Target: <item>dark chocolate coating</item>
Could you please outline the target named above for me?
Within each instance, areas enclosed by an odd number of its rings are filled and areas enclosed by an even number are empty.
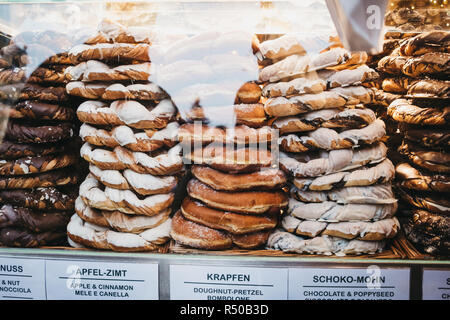
[[[43,87],[39,85],[27,83],[23,88],[20,95],[20,100],[37,100],[46,101],[63,102],[68,100],[68,95],[65,89],[65,86],[59,87]]]
[[[51,231],[40,233],[36,233],[25,229],[15,228],[4,228],[0,230],[0,243],[6,246],[13,247],[22,247],[27,248],[44,246],[51,245],[59,245],[65,243],[67,236],[66,231],[62,231],[52,232]]]
[[[6,140],[3,140],[0,144],[0,155],[1,159],[15,159],[25,157],[43,156],[51,154],[60,153],[70,150],[76,150],[77,146],[74,141],[66,142],[62,143],[36,144],[35,143],[25,144],[18,143]]]
[[[17,103],[14,107],[11,108],[10,114],[10,118],[16,118],[32,120],[36,119],[39,120],[48,120],[69,121],[73,121],[76,117],[76,113],[74,109],[69,106],[55,104],[51,104],[38,101],[30,101],[28,100]]]
[[[66,140],[74,136],[75,125],[73,123],[65,122],[52,125],[33,125],[19,122],[14,120],[9,120],[5,133],[5,138],[11,141],[22,143],[44,143],[57,142],[62,140]]]

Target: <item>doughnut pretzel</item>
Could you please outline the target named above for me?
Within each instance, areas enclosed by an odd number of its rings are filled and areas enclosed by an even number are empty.
[[[316,203],[305,203],[292,198],[290,198],[287,209],[288,214],[299,219],[330,222],[355,221],[376,221],[393,217],[397,210],[398,206],[396,202],[385,204],[353,203],[346,203],[342,204],[335,201],[327,201]]]
[[[198,200],[213,208],[221,210],[232,211],[237,213],[250,214],[263,214],[269,211],[282,208],[287,205],[288,201],[287,197],[282,191],[251,191],[229,192],[215,190],[212,188],[195,179],[191,179],[187,185],[187,192],[190,197]]]
[[[131,252],[154,251],[158,249],[162,245],[169,240],[169,234],[171,226],[171,220],[169,219],[155,228],[146,230],[138,234],[130,233],[118,232],[86,222],[80,219],[78,215],[74,214],[71,219],[67,227],[67,233],[70,239],[74,242],[81,245],[97,249],[110,250],[121,252]]]
[[[134,152],[122,147],[115,147],[112,151],[100,148],[94,148],[86,142],[81,148],[80,153],[85,160],[103,170],[121,170],[130,169],[138,173],[157,175],[168,175],[175,174],[181,171],[183,164],[180,154],[181,150],[181,146],[177,145],[173,147],[166,152],[154,156],[141,152]]]
[[[86,222],[105,228],[110,228],[116,231],[130,233],[135,233],[137,234],[149,229],[155,228],[169,219],[170,209],[168,209],[154,216],[134,215],[128,215],[118,211],[107,211],[91,208],[86,205],[80,197],[78,197],[75,202],[75,211],[80,218]]]
[[[374,254],[383,250],[385,244],[384,241],[365,241],[353,239],[354,240],[347,240],[340,238],[328,236],[327,235],[306,239],[281,230],[277,230],[269,237],[267,245],[270,249],[280,250],[287,253],[304,253],[330,255],[334,254],[338,256],[368,254]]]
[[[170,207],[174,199],[174,193],[152,195],[141,198],[138,198],[135,193],[129,190],[122,190],[106,187],[102,190],[99,182],[94,178],[92,174],[89,174],[85,180],[81,183],[79,192],[82,200],[90,207],[102,210],[113,211],[119,211],[128,214],[138,214],[150,216],[153,216],[158,214]]]
[[[73,154],[67,154],[49,155],[45,156],[31,157],[20,158],[12,160],[0,160],[0,175],[25,175],[45,172],[70,166],[75,165],[78,161],[78,156],[72,153]]]
[[[61,186],[77,184],[79,180],[79,175],[73,167],[67,167],[62,169],[50,171],[38,174],[22,176],[12,176],[8,177],[0,176],[0,189],[27,189],[43,187]]]
[[[114,43],[103,43],[99,44],[89,45],[83,44],[77,45],[71,48],[68,53],[69,58],[73,64],[78,64],[84,61],[92,60],[109,61],[113,60],[117,61],[128,60],[134,60],[146,62],[150,60],[150,46],[144,43],[140,44]]]
[[[442,108],[424,107],[420,107],[413,104],[412,105],[412,101],[404,99],[398,99],[391,103],[387,110],[387,114],[395,120],[401,122],[410,124],[425,125],[447,125],[450,121],[450,106]]]
[[[365,127],[360,129],[354,129],[338,132],[332,129],[322,128],[310,132],[303,136],[299,136],[294,134],[290,134],[285,136],[281,136],[278,140],[282,151],[291,152],[305,152],[316,149],[334,150],[339,149],[353,148],[362,145],[366,145],[375,143],[380,140],[386,135],[385,124],[381,119],[377,119],[372,123]]]
[[[336,188],[358,186],[367,186],[380,183],[382,184],[390,182],[394,179],[395,174],[395,170],[394,166],[390,160],[386,158],[381,162],[369,167],[364,167],[350,171],[339,172],[314,178],[294,178],[293,183],[299,190],[323,191],[327,191]]]
[[[40,210],[73,210],[77,191],[75,189],[77,188],[58,189],[54,187],[43,187],[45,188],[23,189],[0,190],[0,202],[10,204],[18,207],[22,207]]]
[[[396,174],[399,180],[398,184],[401,188],[419,191],[424,191],[441,192],[450,193],[450,178],[448,175],[438,174],[429,173],[420,171],[412,166],[408,163],[401,163],[396,166]]]
[[[243,215],[228,211],[217,210],[206,206],[199,202],[186,197],[183,201],[180,209],[182,214],[186,219],[208,227],[213,229],[226,231],[237,235],[256,232],[275,228],[278,222],[278,214],[280,213],[275,210],[267,215]]]
[[[146,63],[125,65],[121,65],[116,67],[111,67],[104,63],[94,60],[88,60],[90,61],[82,62],[75,66],[68,67],[65,71],[65,78],[69,81],[81,81],[85,82],[102,81],[108,82],[109,81],[148,81],[151,74],[151,63]]]
[[[394,217],[373,222],[360,221],[338,222],[332,223],[308,220],[303,220],[290,216],[285,216],[281,222],[284,229],[288,232],[312,238],[326,235],[350,240],[354,239],[366,241],[379,241],[395,237],[400,229],[400,225],[398,219]]]
[[[74,136],[75,124],[68,122],[63,122],[55,124],[41,125],[21,123],[14,120],[8,122],[5,133],[5,138],[11,141],[22,143],[48,143],[66,140]]]
[[[280,130],[280,134],[296,132],[311,131],[323,127],[323,128],[338,129],[356,129],[365,127],[376,120],[376,115],[370,108],[361,108],[357,106],[354,108],[347,108],[343,110],[337,109],[326,109],[310,112],[302,115],[278,118],[272,124],[273,128]]]
[[[50,231],[61,231],[65,229],[70,219],[70,215],[68,212],[60,211],[38,211],[28,208],[24,208],[7,205],[0,206],[0,228],[21,228],[29,230],[36,233]]]
[[[321,151],[316,158],[306,155],[302,155],[303,159],[298,157],[296,158],[284,153],[280,153],[280,168],[291,176],[298,178],[317,177],[334,173],[346,171],[362,167],[363,166],[371,164],[376,164],[382,161],[386,158],[387,148],[382,142],[380,142],[368,147],[353,149],[344,149],[327,151]]]
[[[62,105],[45,103],[44,102],[27,100],[25,101],[19,102],[10,108],[9,118],[18,119],[30,119],[49,120],[68,121],[72,121],[76,118],[76,114],[73,108]]]
[[[355,203],[358,204],[389,204],[397,202],[394,195],[391,184],[376,184],[378,185],[366,186],[358,186],[341,188],[337,188],[330,191],[305,191],[292,186],[290,190],[290,197],[305,203],[318,203],[331,201],[341,204]]]
[[[268,190],[282,188],[287,182],[285,175],[281,170],[269,168],[264,168],[258,171],[247,173],[236,173],[230,174],[216,170],[207,166],[203,166],[193,165],[191,168],[191,172],[195,178],[214,189],[218,190],[229,191],[254,190]]]
[[[163,130],[151,130],[149,129],[136,132],[127,126],[119,126],[115,127],[110,130],[97,128],[85,123],[80,128],[80,136],[82,140],[92,145],[99,146],[105,146],[110,148],[114,148],[120,146],[130,149],[131,151],[146,152],[154,151],[163,147],[173,147],[177,142],[179,126],[177,122],[171,122]]]
[[[173,191],[177,185],[177,178],[173,176],[155,176],[148,174],[143,174],[137,173],[129,169],[124,170],[123,172],[115,170],[103,170],[98,168],[91,164],[89,168],[91,175],[104,185],[108,187],[123,190],[132,190],[141,195],[163,194],[168,193]]]
[[[172,229],[170,234],[173,239],[179,243],[192,247],[207,250],[222,250],[231,248],[233,244],[244,249],[253,249],[261,246],[265,244],[270,234],[270,231],[263,231],[239,235],[231,234],[227,232],[210,228],[186,219],[182,215],[179,210],[174,216],[172,220]]]
[[[164,100],[160,102],[153,108],[149,109],[144,105],[136,101],[130,101],[120,100],[112,102],[110,105],[100,101],[87,101],[81,104],[77,110],[77,116],[81,122],[98,125],[106,125],[113,126],[126,125],[138,129],[160,129],[165,128],[170,121],[174,118],[175,112],[175,108],[169,100]]]

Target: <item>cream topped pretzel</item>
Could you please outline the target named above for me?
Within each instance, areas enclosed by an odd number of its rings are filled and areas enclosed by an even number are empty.
[[[400,228],[400,225],[398,219],[394,217],[373,222],[361,221],[337,222],[332,223],[312,220],[302,220],[289,215],[284,217],[281,223],[284,229],[292,233],[313,238],[319,236],[327,235],[350,240],[354,239],[370,241],[377,241],[392,238],[396,235]]]
[[[397,210],[398,206],[396,202],[388,204],[348,203],[341,204],[334,201],[327,201],[316,203],[307,203],[290,198],[287,210],[288,214],[300,219],[309,220],[333,222],[346,221],[376,221],[393,217]]]
[[[183,166],[181,154],[182,149],[180,145],[176,145],[167,151],[162,152],[154,156],[148,154],[143,152],[134,152],[122,147],[116,147],[112,150],[94,147],[87,143],[85,143],[80,150],[80,154],[85,160],[103,170],[121,170],[130,169],[136,172],[144,174],[161,175],[170,175],[180,172]]]
[[[164,146],[172,147],[177,143],[179,124],[176,122],[171,122],[163,130],[153,130],[149,129],[141,131],[137,131],[127,126],[120,126],[114,127],[110,130],[97,128],[85,123],[80,127],[80,136],[82,140],[96,146],[105,146],[111,148],[119,146],[127,148],[133,151],[146,152],[154,151]]]
[[[90,173],[105,186],[122,190],[132,190],[141,195],[162,194],[172,192],[175,188],[177,184],[177,178],[173,176],[155,176],[148,174],[143,174],[135,172],[129,169],[124,170],[123,172],[116,170],[103,170],[91,164],[89,168]]]
[[[88,60],[90,61],[82,62],[77,65],[66,68],[65,72],[65,76],[68,80],[73,81],[93,82],[94,81],[122,81],[126,80],[143,81],[148,81],[151,74],[151,63],[146,63],[125,65],[121,65],[116,67],[111,67],[102,62],[94,60]]]
[[[386,158],[381,162],[369,167],[363,167],[350,171],[338,172],[313,178],[295,178],[292,183],[298,188],[303,190],[320,191],[324,191],[331,190],[337,187],[341,187],[364,186],[373,185],[377,183],[387,183],[392,181],[395,175],[395,170],[394,166],[390,160]]]
[[[289,253],[302,253],[317,254],[330,255],[334,254],[338,256],[368,254],[374,254],[383,250],[384,246],[384,241],[375,241],[349,240],[325,235],[308,239],[280,230],[278,230],[271,234],[268,240],[267,247]]]
[[[172,203],[174,199],[174,194],[172,193],[151,195],[140,199],[135,193],[129,190],[121,190],[108,187],[103,188],[97,180],[90,173],[80,186],[80,196],[87,205],[93,208],[110,211],[118,211],[129,214],[138,214],[152,216],[159,214],[162,211],[167,209]]]
[[[381,141],[368,147],[353,149],[344,149],[328,151],[322,151],[314,155],[300,154],[294,157],[288,154],[280,153],[280,166],[282,170],[296,178],[316,177],[359,168],[365,165],[378,163],[382,161],[386,158],[387,148]]]
[[[175,114],[175,108],[170,100],[164,100],[159,103],[153,108],[149,108],[140,102],[134,101],[119,100],[109,104],[99,101],[87,101],[81,104],[77,110],[77,115],[80,121],[91,124],[116,126],[125,125],[139,129],[161,129],[166,127]]]
[[[79,196],[75,201],[75,211],[80,218],[89,223],[99,226],[112,229],[119,232],[136,233],[140,233],[143,231],[157,227],[168,219],[170,214],[170,208],[154,216],[132,215],[125,214],[119,211],[108,211],[91,208],[85,204]]]

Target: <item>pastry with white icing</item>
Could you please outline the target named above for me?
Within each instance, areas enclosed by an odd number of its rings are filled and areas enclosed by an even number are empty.
[[[299,190],[324,191],[331,190],[338,187],[367,186],[373,185],[379,183],[387,183],[393,181],[395,174],[395,169],[392,163],[389,159],[385,159],[381,162],[370,166],[364,166],[354,170],[339,172],[317,177],[294,178],[293,183]]]
[[[280,250],[287,253],[302,253],[343,256],[348,255],[375,254],[382,251],[385,243],[384,241],[364,241],[355,239],[349,240],[325,235],[308,239],[280,230],[278,230],[271,234],[268,240],[267,247],[271,249]]]
[[[156,155],[152,155],[148,153],[140,152],[134,152],[123,147],[118,146],[111,150],[91,146],[90,144],[85,143],[80,150],[80,154],[85,160],[103,170],[121,170],[130,169],[139,173],[157,175],[168,175],[175,174],[181,171],[183,164],[181,154],[182,149],[180,145],[175,146],[166,151],[166,150],[157,151]]]
[[[163,129],[173,118],[176,111],[175,107],[170,100],[163,100],[153,107],[148,107],[140,102],[129,100],[118,100],[109,104],[99,101],[87,101],[81,104],[77,110],[77,116],[81,122],[97,125],[104,125],[115,126],[126,125],[138,129]]]
[[[83,221],[78,215],[74,214],[71,219],[67,227],[67,232],[70,239],[76,243],[91,248],[124,252],[155,251],[170,239],[169,235],[171,226],[171,219],[168,219],[157,227],[149,229],[137,234],[133,233],[117,232],[109,228],[98,226],[88,222]]]
[[[132,190],[141,195],[163,194],[174,191],[177,184],[178,180],[175,176],[156,176],[149,174],[145,174],[134,172],[133,170],[127,169],[123,171],[113,170],[103,170],[91,164],[89,170],[92,176],[93,176],[105,186],[122,190]]]
[[[381,119],[377,119],[377,120],[365,127],[360,129],[354,129],[338,132],[332,129],[322,128],[310,132],[303,136],[292,134],[281,136],[278,140],[282,151],[295,153],[298,152],[305,152],[318,149],[331,150],[354,148],[375,143],[381,140],[386,135],[385,124]]]
[[[102,62],[94,60],[88,60],[90,61],[82,62],[77,65],[66,68],[65,73],[65,77],[70,81],[81,81],[85,82],[104,81],[148,81],[151,74],[151,63],[146,63],[125,65],[121,65],[116,67],[111,67]]]
[[[95,209],[86,205],[82,199],[78,197],[75,202],[75,211],[80,218],[86,222],[107,228],[110,228],[116,231],[121,232],[138,234],[146,230],[155,228],[169,219],[170,209],[165,210],[158,214],[153,216],[137,215],[131,215],[123,213],[119,211],[110,211]]]

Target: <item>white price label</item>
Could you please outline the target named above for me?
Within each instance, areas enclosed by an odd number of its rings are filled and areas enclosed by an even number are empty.
[[[158,264],[123,263],[101,262],[73,261],[48,260],[46,269],[47,295],[49,300],[110,300],[114,299],[121,300],[156,300],[159,298],[158,269]]]
[[[450,269],[444,270],[438,270],[424,269],[423,273],[422,290],[422,294],[423,300],[450,300]]]
[[[283,300],[287,299],[287,269],[277,268],[231,267],[211,266],[170,265],[170,298],[173,300],[276,300],[278,299]]]
[[[46,300],[45,283],[45,260],[27,259],[5,258],[0,258],[0,300],[6,299],[23,300],[30,300],[34,299],[39,300]]]
[[[409,295],[410,273],[409,269],[382,269],[375,265],[365,268],[293,268],[289,269],[289,299],[294,300],[316,300],[321,299],[344,300],[409,300]]]

